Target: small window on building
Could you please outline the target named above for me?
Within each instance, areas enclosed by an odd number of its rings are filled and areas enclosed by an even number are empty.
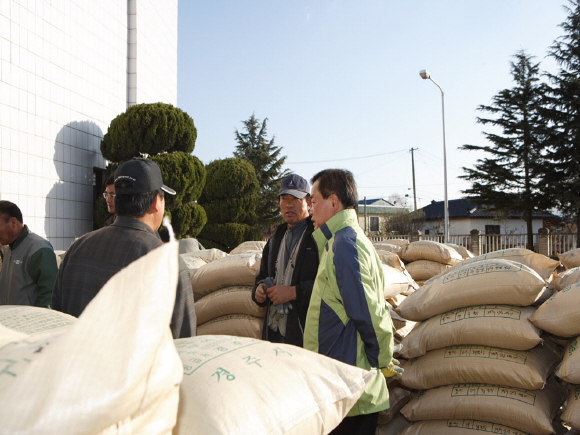
[[[429,235],[430,233],[430,229],[425,229],[424,235],[425,233],[425,235]]]
[[[378,232],[380,231],[380,227],[379,223],[380,221],[378,216],[370,216],[369,219],[369,227],[371,232]]]
[[[486,235],[495,234],[500,234],[500,225],[485,225],[485,233]]]

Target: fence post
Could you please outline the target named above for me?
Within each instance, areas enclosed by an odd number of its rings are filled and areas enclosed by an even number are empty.
[[[549,233],[550,233],[549,229],[545,228],[540,228],[538,231],[538,252],[541,254],[549,257],[551,253],[550,238]]]
[[[478,256],[482,254],[481,251],[480,237],[481,231],[477,229],[474,229],[470,231],[470,245],[469,247],[470,251],[475,255],[473,256]]]
[[[415,242],[421,240],[421,231],[417,230],[418,231],[411,232],[411,242]]]

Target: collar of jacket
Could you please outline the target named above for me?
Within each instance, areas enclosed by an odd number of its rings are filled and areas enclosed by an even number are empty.
[[[332,238],[337,231],[347,226],[354,226],[358,225],[357,220],[356,210],[352,209],[346,209],[340,211],[329,219],[320,227],[314,231],[313,236],[319,248],[319,254],[327,246],[327,242]]]
[[[23,230],[19,237],[11,244],[9,245],[11,250],[15,250],[28,235],[30,231],[25,223]]]

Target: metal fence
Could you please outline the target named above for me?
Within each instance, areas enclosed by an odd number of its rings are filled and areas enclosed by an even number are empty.
[[[465,235],[449,235],[450,243],[466,247],[476,255],[480,255],[495,251],[512,248],[527,248],[527,234],[495,234],[491,235],[481,234],[477,233]],[[534,234],[534,251],[550,257],[557,258],[557,254],[566,252],[578,248],[577,233],[549,233],[548,231]],[[444,235],[440,234],[436,235],[430,235],[415,234],[411,235],[369,235],[370,241],[377,242],[381,241],[386,242],[390,239],[403,239],[411,241],[422,240],[429,240],[444,243]]]

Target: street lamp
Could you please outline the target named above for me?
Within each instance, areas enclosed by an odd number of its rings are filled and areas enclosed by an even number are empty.
[[[430,73],[426,70],[421,70],[419,73],[422,79],[430,80],[438,87],[441,92],[442,112],[443,140],[443,153],[444,175],[444,237],[445,243],[449,243],[449,216],[448,205],[447,172],[446,150],[445,131],[445,122],[444,99],[444,91],[442,87],[431,77]]]

